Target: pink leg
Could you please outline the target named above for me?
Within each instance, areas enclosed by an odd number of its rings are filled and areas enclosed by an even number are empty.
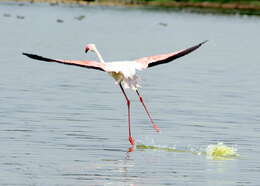
[[[158,132],[160,132],[160,130],[157,125],[156,125],[151,117],[151,116],[146,106],[143,101],[143,99],[140,95],[137,89],[136,92],[139,97],[140,101],[142,104],[149,118],[154,129]]]
[[[128,110],[128,127],[129,137],[129,141],[131,144],[132,145],[136,144],[134,142],[134,140],[131,135],[131,131],[130,116],[130,101],[127,96],[121,84],[122,83],[119,84],[121,91],[122,89],[122,93],[123,93],[125,98],[126,98]]]

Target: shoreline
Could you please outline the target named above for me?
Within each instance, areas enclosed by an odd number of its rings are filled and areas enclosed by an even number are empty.
[[[78,4],[84,6],[88,5],[103,6],[115,6],[138,7],[142,7],[165,8],[170,8],[184,10],[188,10],[192,12],[211,13],[222,13],[230,14],[253,15],[260,15],[260,0],[258,5],[258,3],[246,2],[248,3],[242,2],[230,2],[226,3],[218,2],[186,2],[167,0],[154,0],[150,1],[140,0],[141,1],[135,0],[90,0],[86,1],[82,0],[6,0],[0,0],[0,2],[9,2],[7,1],[16,2],[42,3],[48,3],[52,5],[61,4]]]

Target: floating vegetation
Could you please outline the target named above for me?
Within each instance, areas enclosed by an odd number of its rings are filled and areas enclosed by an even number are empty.
[[[16,18],[19,19],[24,19],[26,17],[24,16],[17,15]]]
[[[80,21],[84,19],[86,17],[84,15],[80,15],[80,16],[74,18]]]
[[[65,22],[61,19],[57,19],[56,22],[58,23],[62,23]]]
[[[168,24],[163,22],[159,22],[159,25],[162,26],[167,27],[168,25]]]
[[[2,15],[5,17],[11,17],[11,14],[5,13]]]

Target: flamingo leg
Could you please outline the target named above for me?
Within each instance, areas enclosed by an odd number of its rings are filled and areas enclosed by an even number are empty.
[[[136,92],[139,98],[139,99],[143,106],[149,118],[154,129],[158,132],[160,132],[160,131],[159,127],[155,124],[147,108],[144,102],[142,97],[141,97],[139,92],[136,88]]]
[[[134,140],[131,135],[131,129],[130,114],[130,101],[127,96],[123,88],[121,83],[119,83],[120,88],[127,102],[128,114],[128,127],[129,137],[129,141],[131,144],[132,145],[136,144],[134,142]]]

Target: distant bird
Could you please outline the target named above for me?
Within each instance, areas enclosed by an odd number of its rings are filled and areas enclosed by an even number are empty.
[[[109,62],[105,62],[94,44],[88,44],[85,48],[85,52],[91,51],[95,52],[100,62],[94,61],[67,60],[55,59],[47,58],[34,54],[24,53],[22,54],[34,59],[49,62],[55,62],[70,65],[81,66],[79,67],[89,68],[106,72],[114,78],[116,82],[119,86],[126,100],[128,111],[128,131],[129,135],[128,139],[132,146],[135,144],[134,140],[131,134],[130,109],[130,101],[125,93],[124,88],[130,88],[134,90],[138,95],[139,99],[143,106],[145,111],[147,114],[154,129],[159,133],[160,130],[153,120],[138,90],[139,85],[137,81],[138,79],[136,75],[136,70],[143,70],[147,68],[162,64],[167,63],[181,57],[186,55],[199,48],[203,44],[208,41],[204,41],[192,47],[172,53],[163,54],[154,56],[140,58],[132,61],[123,61]]]

